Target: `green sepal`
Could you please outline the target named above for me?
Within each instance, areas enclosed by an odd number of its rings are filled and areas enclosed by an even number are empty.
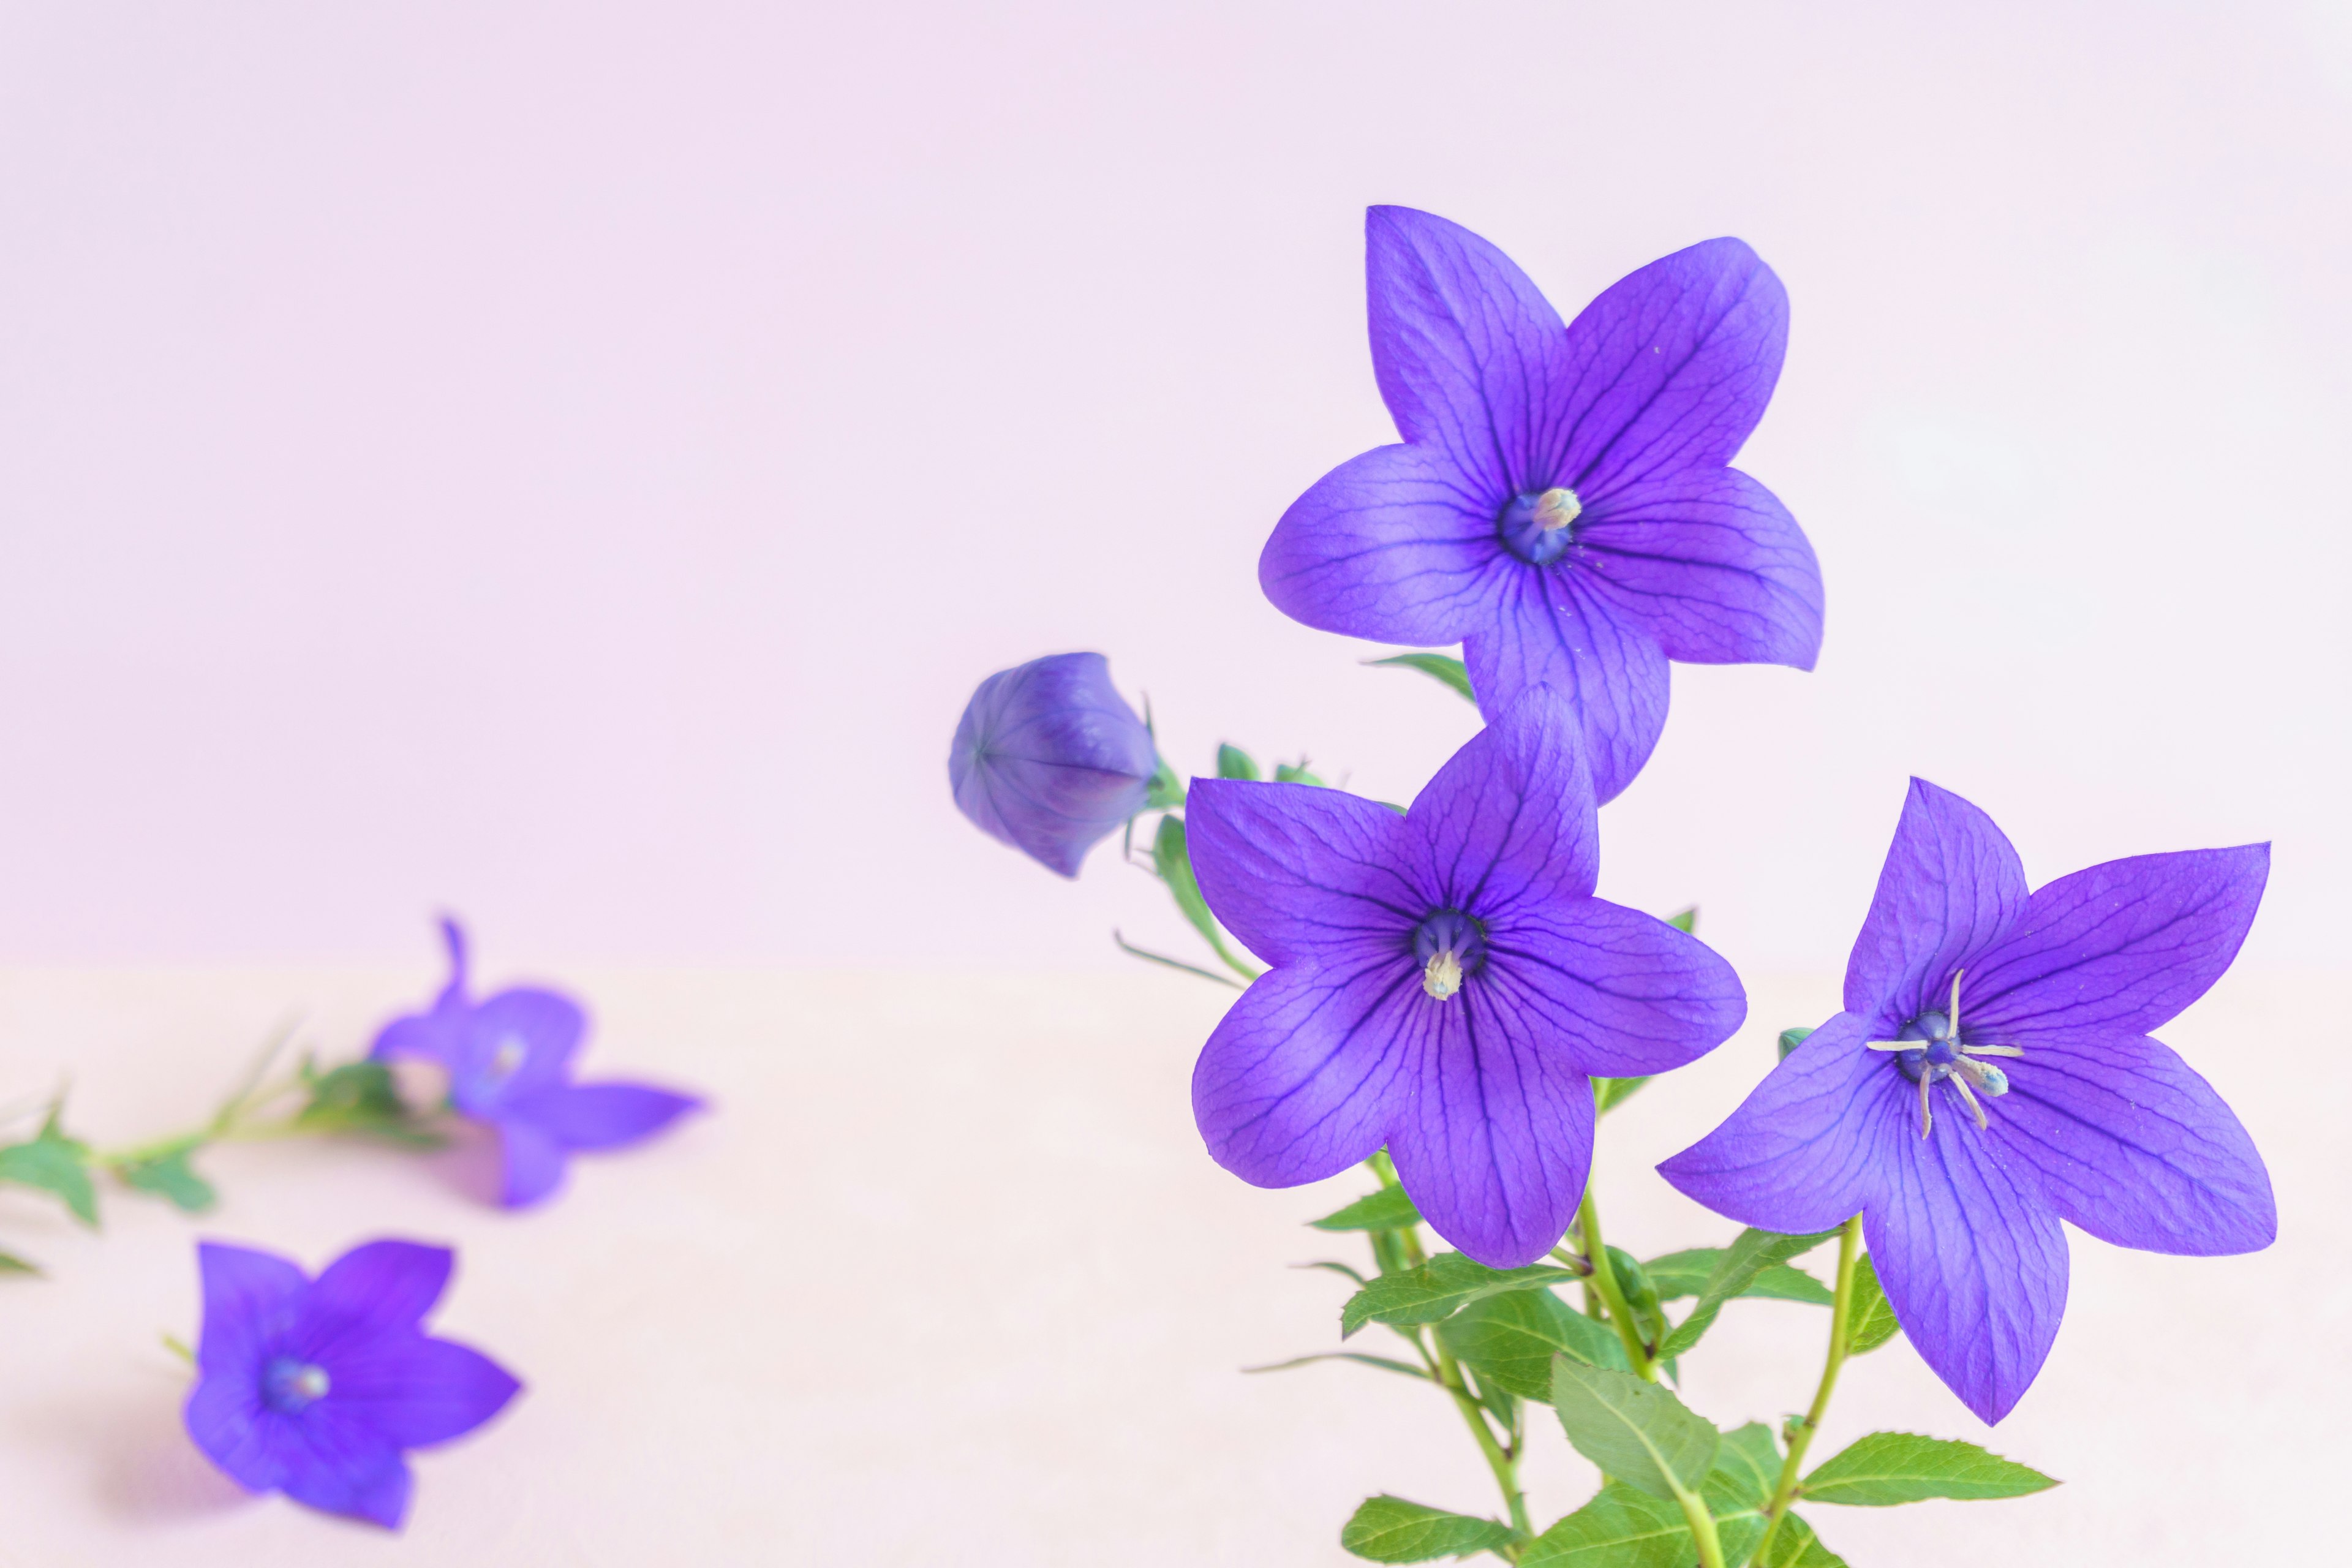
[[[1146,809],[1170,810],[1181,808],[1185,801],[1186,787],[1182,779],[1164,760],[1155,758],[1156,769],[1149,784],[1146,800]]]
[[[1181,911],[1227,965],[1253,979],[1259,972],[1234,955],[1199,889],[1190,860],[1185,825],[1181,817],[1171,814],[1160,818],[1152,847],[1153,868],[1168,887]]]
[[[20,1274],[39,1277],[44,1271],[37,1265],[15,1254],[0,1249],[0,1274]]]
[[[1308,1223],[1315,1228],[1334,1232],[1401,1229],[1421,1223],[1422,1216],[1402,1187],[1383,1187],[1329,1215]]]
[[[1537,1288],[1579,1278],[1571,1269],[1540,1265],[1497,1271],[1454,1251],[1436,1255],[1415,1268],[1375,1279],[1344,1305],[1341,1321],[1342,1338],[1349,1337],[1368,1322],[1410,1324],[1440,1321],[1471,1301],[1508,1291]]]
[[[1704,1247],[1686,1249],[1649,1260],[1643,1265],[1663,1302],[1698,1295],[1711,1278],[1726,1249]],[[1811,1275],[1790,1264],[1776,1264],[1760,1270],[1739,1294],[1743,1297],[1784,1300],[1822,1306],[1833,1305],[1834,1292]]]
[[[1716,1427],[1685,1406],[1670,1390],[1633,1374],[1588,1365],[1562,1354],[1554,1358],[1553,1405],[1570,1445],[1608,1476],[1654,1497],[1667,1499],[1699,1487],[1713,1468],[1722,1437]]]
[[[1768,1558],[1759,1559],[1753,1568],[1849,1568],[1845,1561],[1822,1544],[1809,1523],[1792,1512],[1784,1516]]]
[[[1891,1506],[1932,1499],[1986,1500],[2029,1495],[2060,1484],[2056,1479],[1966,1442],[1883,1431],[1864,1436],[1813,1470],[1801,1481],[1799,1493],[1811,1502],[1863,1506]]]
[[[58,1196],[80,1223],[94,1228],[98,1223],[96,1192],[87,1166],[88,1147],[62,1132],[59,1122],[61,1108],[53,1106],[34,1140],[0,1148],[0,1180],[45,1191]]]
[[[1256,781],[1262,778],[1257,763],[1248,753],[1229,743],[1221,743],[1217,753],[1217,776],[1222,779]]]
[[[368,1133],[416,1148],[438,1148],[446,1141],[439,1134],[419,1125],[417,1117],[399,1097],[388,1065],[372,1059],[346,1063],[322,1072],[306,1060],[299,1070],[309,1099],[292,1121],[295,1127],[303,1131]]]
[[[1475,702],[1476,699],[1464,661],[1457,657],[1430,652],[1416,652],[1364,661],[1370,667],[1398,667],[1415,669],[1444,683],[1465,700]]]
[[[1341,1530],[1340,1545],[1356,1556],[1381,1563],[1416,1563],[1451,1556],[1461,1556],[1507,1546],[1518,1538],[1515,1531],[1498,1521],[1450,1512],[1384,1494],[1367,1499]]]
[[[1622,1341],[1607,1324],[1573,1309],[1547,1289],[1504,1292],[1472,1302],[1441,1322],[1436,1331],[1442,1345],[1459,1361],[1499,1386],[1525,1399],[1549,1405],[1553,1394],[1552,1357],[1560,1353],[1582,1363],[1620,1371],[1630,1370]]]
[[[1657,1289],[1640,1262],[1622,1249],[1611,1245],[1608,1249],[1613,1274],[1620,1290],[1635,1317],[1639,1335],[1646,1345],[1661,1345],[1669,1329]]]
[[[165,1198],[184,1212],[194,1214],[207,1210],[217,1201],[217,1193],[211,1184],[193,1169],[191,1161],[196,1147],[191,1146],[120,1166],[117,1173],[127,1186]]]
[[[1811,1026],[1798,1026],[1782,1030],[1778,1037],[1778,1050],[1780,1058],[1784,1059],[1814,1031]]]
[[[1303,759],[1299,764],[1276,763],[1275,777],[1276,782],[1297,783],[1318,787],[1328,787],[1323,780],[1309,771]]]
[[[1358,1352],[1317,1352],[1292,1358],[1284,1362],[1241,1369],[1246,1374],[1272,1373],[1326,1361],[1347,1361],[1396,1373],[1424,1381],[1434,1381],[1425,1369],[1395,1359]]]
[[[1699,910],[1696,905],[1687,908],[1668,918],[1665,922],[1686,934],[1694,933]]]
[[[1660,1346],[1661,1358],[1679,1356],[1693,1348],[1707,1331],[1726,1301],[1742,1293],[1763,1270],[1777,1263],[1784,1263],[1835,1235],[1836,1231],[1794,1237],[1749,1227],[1724,1252],[1690,1312]]]
[[[1859,1260],[1854,1273],[1852,1300],[1849,1309],[1849,1354],[1863,1354],[1878,1348],[1900,1333],[1900,1326],[1881,1285],[1872,1260],[1866,1253]]]
[[[1591,1080],[1597,1115],[1603,1115],[1630,1098],[1651,1080],[1649,1076],[1620,1079],[1596,1078]]]

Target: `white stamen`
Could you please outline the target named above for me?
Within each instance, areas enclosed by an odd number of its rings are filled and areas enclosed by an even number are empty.
[[[1574,490],[1564,488],[1553,488],[1538,495],[1534,515],[1539,528],[1549,532],[1569,527],[1581,513],[1581,504]]]
[[[1951,1064],[1958,1076],[1989,1098],[1997,1098],[2008,1092],[2010,1086],[2005,1073],[1999,1068],[1987,1064],[1963,1058]]]
[[[1980,1131],[1987,1130],[1988,1125],[1982,1106],[1971,1089],[1965,1075],[1954,1075],[1949,1080],[1966,1102]]]
[[[1443,1001],[1459,991],[1463,979],[1463,972],[1457,957],[1451,948],[1441,950],[1430,958],[1424,970],[1423,989],[1430,997]]]
[[[1958,1047],[1963,1053],[1979,1056],[2021,1057],[2024,1053],[2021,1048],[2013,1046],[1977,1045],[1964,1044]]]
[[[1932,1079],[1928,1072],[1923,1071],[1918,1082],[1919,1089],[1919,1106],[1922,1121],[1921,1135],[1923,1141],[1929,1136],[1932,1129],[1932,1113],[1929,1102],[1929,1089]]]
[[[1923,1040],[1917,1041],[1891,1040],[1866,1042],[1866,1048],[1880,1051],[1900,1051],[1924,1048],[1928,1042]]]

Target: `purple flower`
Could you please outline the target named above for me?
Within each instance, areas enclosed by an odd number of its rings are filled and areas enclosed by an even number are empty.
[[[1144,808],[1158,763],[1151,733],[1111,685],[1104,655],[1088,652],[1045,657],[992,676],[979,686],[958,724],[949,763],[955,804],[982,830],[1067,877],[1075,877],[1089,848]]]
[[[1716,1131],[1659,1168],[1684,1193],[1742,1223],[1787,1234],[1823,1231],[1860,1212],[1877,1275],[1903,1328],[1927,1363],[1984,1421],[2000,1420],[2037,1374],[2061,1322],[2069,1272],[2061,1219],[2113,1244],[2172,1254],[2217,1255],[2259,1250],[2275,1237],[2275,1210],[2266,1171],[2246,1131],[2210,1086],[2148,1031],[2180,1013],[2227,970],[2254,914],[2269,868],[2267,845],[2145,856],[2097,865],[2028,892],[2017,852],[1983,811],[1916,778],[1844,980],[1844,1009],[1805,1039]]]
[[[502,1203],[523,1207],[546,1196],[561,1183],[567,1154],[621,1147],[643,1140],[704,1102],[695,1097],[641,1084],[611,1081],[580,1084],[570,1081],[570,1062],[585,1031],[586,1018],[578,1003],[556,992],[527,987],[509,988],[477,1003],[467,1000],[467,954],[465,932],[454,920],[442,921],[452,976],[429,1012],[401,1016],[383,1026],[370,1053],[373,1060],[424,1059],[447,1072],[449,1102],[457,1111],[498,1131],[503,1157]]]
[[[1399,644],[1462,644],[1480,707],[1491,721],[1535,684],[1554,686],[1577,711],[1599,799],[1611,800],[1633,779],[1659,738],[1668,705],[1668,662],[1773,662],[1811,668],[1822,637],[1822,589],[1811,548],[1785,508],[1758,482],[1727,466],[1762,416],[1784,357],[1788,307],[1781,283],[1742,241],[1716,238],[1664,258],[1618,281],[1567,326],[1527,277],[1495,247],[1459,226],[1410,208],[1372,207],[1367,220],[1369,306],[1375,377],[1404,442],[1367,452],[1330,472],[1287,510],[1259,564],[1263,590],[1287,615],[1321,629]]]
[[[1216,917],[1274,967],[1247,989],[1207,1041],[1192,1079],[1196,1121],[1217,1163],[1259,1186],[1288,1186],[1332,1176],[1386,1145],[1404,1187],[1439,1234],[1475,1259],[1499,1268],[1526,1265],[1557,1244],[1581,1198],[1590,1159],[1595,1110],[1587,1075],[1646,1076],[1685,1064],[1728,1037],[1745,1016],[1745,995],[1732,969],[1709,949],[1665,922],[1593,897],[1599,860],[1595,800],[1571,717],[1550,691],[1537,688],[1455,753],[1404,815],[1339,791],[1294,784],[1194,780],[1188,810],[1193,869]]]
[[[204,1317],[196,1357],[198,1378],[184,1408],[185,1426],[194,1442],[222,1470],[252,1492],[279,1491],[308,1506],[397,1529],[408,1507],[413,1483],[403,1452],[449,1441],[487,1422],[520,1390],[517,1379],[477,1350],[426,1335],[420,1321],[444,1292],[454,1260],[449,1248],[381,1239],[354,1247],[310,1281],[294,1263],[269,1253],[212,1242],[199,1244]]]

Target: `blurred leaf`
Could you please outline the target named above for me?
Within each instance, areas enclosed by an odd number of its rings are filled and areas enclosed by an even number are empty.
[[[1810,1525],[1799,1516],[1792,1512],[1786,1515],[1775,1538],[1769,1557],[1759,1561],[1755,1568],[1849,1568],[1844,1560],[1822,1545]]]
[[[1114,928],[1113,934],[1115,944],[1130,955],[1208,980],[1224,986],[1239,990],[1244,988],[1229,974],[1220,973],[1192,963],[1139,947],[1126,941],[1121,932]]]
[[[1515,1531],[1498,1521],[1448,1512],[1384,1494],[1366,1500],[1343,1529],[1339,1543],[1354,1555],[1382,1563],[1417,1563],[1449,1556],[1461,1556],[1509,1544],[1516,1537]]]
[[[1277,763],[1275,773],[1276,782],[1297,783],[1318,787],[1325,787],[1325,782],[1308,770],[1304,761],[1298,765]]]
[[[1970,1443],[1884,1431],[1864,1436],[1812,1471],[1801,1483],[1801,1494],[1811,1501],[1861,1506],[1889,1506],[1932,1499],[1982,1500],[2029,1495],[2060,1484],[2053,1478],[1992,1454]]]
[[[1704,1489],[1711,1511],[1719,1517],[1765,1508],[1777,1486],[1783,1458],[1769,1427],[1761,1422],[1752,1422],[1723,1435],[1722,1443]]]
[[[1697,906],[1691,906],[1668,918],[1666,922],[1687,934],[1694,932],[1698,911]]]
[[[1668,1301],[1698,1295],[1721,1260],[1725,1248],[1700,1247],[1688,1249],[1653,1259],[1644,1264],[1662,1300]],[[1740,1295],[1790,1300],[1824,1306],[1834,1303],[1834,1291],[1792,1264],[1776,1264],[1760,1270]]]
[[[439,1147],[446,1140],[423,1126],[398,1095],[388,1065],[372,1059],[343,1064],[320,1074],[306,1062],[302,1074],[310,1091],[309,1100],[294,1119],[294,1127],[306,1131],[355,1131],[383,1137],[415,1147]]]
[[[43,1271],[36,1265],[16,1255],[0,1250],[0,1274],[22,1274],[38,1277]]]
[[[184,1148],[155,1158],[120,1166],[118,1175],[130,1187],[164,1197],[185,1213],[199,1213],[210,1207],[218,1200],[215,1187],[191,1167],[194,1148]]]
[[[1725,1250],[1690,1312],[1661,1348],[1661,1357],[1681,1355],[1696,1344],[1708,1330],[1725,1302],[1745,1291],[1764,1269],[1801,1255],[1837,1233],[1833,1231],[1801,1237],[1790,1237],[1750,1227]]]
[[[1878,1348],[1900,1332],[1900,1326],[1881,1285],[1871,1259],[1866,1253],[1858,1262],[1854,1276],[1853,1299],[1849,1308],[1849,1354],[1862,1354]]]
[[[94,1228],[98,1222],[95,1189],[86,1164],[87,1146],[61,1133],[58,1110],[53,1109],[35,1140],[0,1148],[0,1180],[48,1192],[59,1197],[80,1222]]]
[[[1571,1270],[1549,1266],[1535,1266],[1503,1271],[1494,1270],[1457,1252],[1445,1252],[1402,1273],[1384,1275],[1370,1283],[1344,1306],[1341,1322],[1343,1339],[1370,1321],[1406,1324],[1439,1321],[1467,1302],[1503,1292],[1533,1288],[1578,1278]]]
[[[1217,758],[1217,775],[1220,779],[1255,781],[1261,777],[1257,763],[1245,752],[1228,743],[1220,743]]]
[[[1622,1341],[1607,1324],[1573,1309],[1547,1289],[1508,1291],[1474,1301],[1443,1321],[1436,1331],[1441,1342],[1454,1356],[1501,1387],[1525,1399],[1549,1404],[1552,1395],[1552,1357],[1562,1353],[1580,1362],[1622,1371],[1629,1369]]]
[[[1321,1269],[1339,1274],[1355,1282],[1360,1288],[1367,1286],[1370,1283],[1360,1272],[1347,1264],[1328,1260],[1318,1260],[1291,1266],[1302,1269]]]
[[[1784,1059],[1814,1031],[1811,1027],[1800,1026],[1782,1030],[1778,1038],[1778,1051],[1780,1058]]]
[[[1414,669],[1439,680],[1465,699],[1475,702],[1475,697],[1464,662],[1459,658],[1437,653],[1416,652],[1364,661],[1370,667],[1400,667]]]
[[[1592,1082],[1597,1114],[1604,1114],[1631,1097],[1647,1083],[1651,1079],[1647,1076],[1623,1079],[1595,1078]]]
[[[1318,1352],[1297,1357],[1277,1363],[1244,1368],[1244,1373],[1261,1373],[1290,1369],[1314,1363],[1337,1360],[1353,1362],[1427,1381],[1434,1381],[1424,1369],[1394,1359],[1356,1352]]]
[[[1152,849],[1154,868],[1168,886],[1181,911],[1214,951],[1231,967],[1253,978],[1259,972],[1236,957],[1226,945],[1223,934],[1201,895],[1190,861],[1185,826],[1181,818],[1172,815],[1160,817]]]
[[[1657,1498],[1673,1498],[1678,1486],[1686,1491],[1699,1487],[1712,1468],[1721,1439],[1716,1427],[1691,1411],[1670,1391],[1631,1373],[1586,1365],[1563,1355],[1554,1358],[1553,1405],[1570,1444],[1609,1477]]]
[[[1420,1223],[1422,1218],[1411,1199],[1401,1187],[1384,1187],[1309,1224],[1325,1231],[1388,1230],[1401,1229]]]

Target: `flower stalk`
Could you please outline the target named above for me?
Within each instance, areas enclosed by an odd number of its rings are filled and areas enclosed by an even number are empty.
[[[1597,1291],[1617,1332],[1633,1371],[1648,1382],[1658,1382],[1656,1361],[1650,1347],[1645,1342],[1617,1279],[1601,1230],[1591,1183],[1589,1179],[1577,1215],[1583,1253],[1591,1269],[1588,1283]]]
[[[1822,1373],[1811,1406],[1801,1422],[1792,1424],[1787,1436],[1787,1453],[1774,1493],[1767,1509],[1767,1526],[1753,1559],[1759,1563],[1769,1562],[1769,1552],[1793,1499],[1805,1454],[1824,1416],[1851,1343],[1851,1316],[1862,1222],[1860,1215],[1850,1217],[1841,1228],[1830,1340]]]

